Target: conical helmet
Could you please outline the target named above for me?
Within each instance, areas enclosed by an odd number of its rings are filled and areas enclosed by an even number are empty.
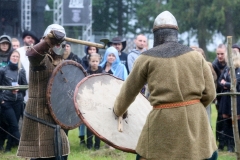
[[[60,25],[58,24],[52,24],[48,26],[45,31],[43,35],[44,38],[48,33],[50,33],[51,30],[56,30],[65,34],[66,35],[65,29]]]
[[[66,37],[66,33],[64,28],[62,28],[64,27],[58,24],[52,24],[48,26],[45,31],[43,35],[43,37],[46,37],[48,33],[49,33],[53,30],[55,30],[61,32],[65,34],[65,38]],[[65,48],[64,49],[66,41],[64,41],[59,45],[61,46],[54,46],[52,49],[54,52],[55,53],[58,55],[63,55]]]
[[[161,28],[170,28],[179,30],[178,29],[178,25],[176,20],[174,16],[168,11],[163,11],[165,12],[160,13],[156,18],[154,22],[153,28],[153,32],[154,31]]]

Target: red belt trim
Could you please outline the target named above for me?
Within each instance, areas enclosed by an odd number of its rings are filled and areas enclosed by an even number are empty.
[[[180,107],[194,104],[199,103],[200,103],[200,100],[198,99],[194,100],[192,100],[180,102],[171,103],[156,105],[158,106],[154,106],[154,109],[158,109],[173,108]]]

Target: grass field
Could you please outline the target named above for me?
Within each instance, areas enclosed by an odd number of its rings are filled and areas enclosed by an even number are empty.
[[[133,160],[135,159],[135,155],[130,153],[126,153],[118,150],[106,149],[105,150],[105,146],[103,142],[101,142],[101,146],[100,150],[95,151],[86,149],[85,147],[79,146],[78,129],[74,129],[74,130],[69,131],[69,135],[70,147],[71,152],[68,159],[71,160]],[[27,160],[25,159],[16,157],[17,148],[13,148],[11,152],[9,153],[4,153],[0,152],[0,160]],[[237,158],[236,157],[235,153],[221,152],[219,152],[219,156],[218,160],[234,160]],[[217,115],[215,107],[215,105],[212,105],[212,114],[211,116],[213,132],[215,133],[216,119]]]

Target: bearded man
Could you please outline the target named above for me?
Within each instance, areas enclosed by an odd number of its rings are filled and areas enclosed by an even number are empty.
[[[29,31],[25,30],[22,35],[22,39],[24,44],[22,47],[18,48],[17,49],[17,50],[20,54],[20,59],[21,63],[24,68],[26,72],[27,81],[29,84],[29,61],[27,56],[26,53],[28,47],[36,44],[40,41],[39,40],[36,35],[34,31]],[[26,96],[24,97],[24,101],[27,102],[28,98],[28,89],[26,92]]]

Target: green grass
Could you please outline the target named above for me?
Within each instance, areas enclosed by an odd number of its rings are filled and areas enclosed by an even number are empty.
[[[229,153],[226,151],[222,151],[224,152],[218,152],[219,155],[218,160],[236,160],[236,154],[234,153]],[[216,108],[214,104],[212,104],[211,109],[212,109],[211,112],[212,110],[211,117],[211,124],[213,131],[213,132],[215,136],[216,130],[216,126],[217,112]]]
[[[134,160],[136,156],[135,155],[135,154],[128,153],[117,150],[105,149],[105,145],[102,141],[100,150],[95,151],[93,150],[89,150],[84,147],[79,145],[78,130],[79,129],[75,129],[70,131],[69,132],[70,150],[69,158],[67,159],[72,160]],[[13,148],[11,152],[9,153],[3,154],[5,153],[0,152],[0,159],[3,160],[27,160],[23,158],[16,157],[17,148]],[[229,153],[225,151],[221,152],[219,152],[219,156],[218,160],[234,160],[237,158],[236,157],[235,153]],[[215,105],[212,105],[211,125],[213,129],[214,134],[215,133],[216,123],[217,114],[216,110]]]

